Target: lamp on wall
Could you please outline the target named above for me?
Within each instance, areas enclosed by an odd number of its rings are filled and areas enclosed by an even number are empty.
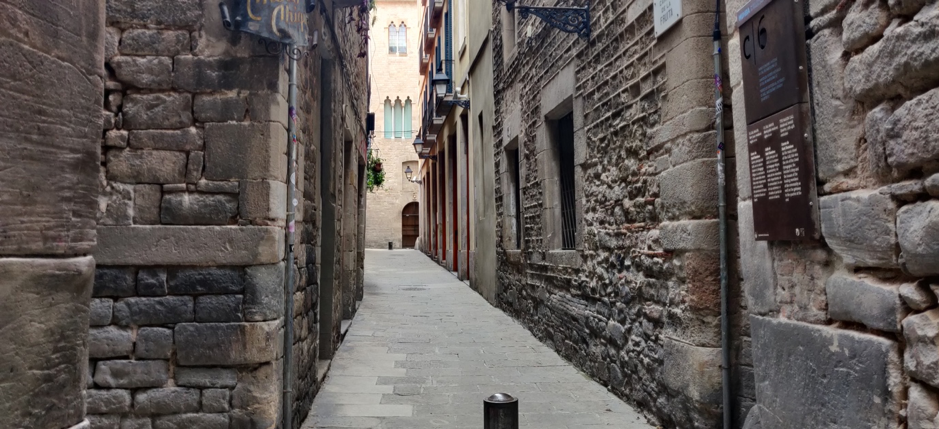
[[[418,137],[416,137],[413,144],[415,151],[419,156],[422,151],[424,142],[423,142],[419,135]]]
[[[564,32],[571,33],[575,33],[584,38],[589,39],[591,34],[590,17],[590,2],[587,0],[585,7],[551,7],[518,5],[516,0],[498,0],[504,3],[507,11],[511,12],[518,10],[520,17],[524,19],[531,15],[537,16],[548,25]]]
[[[408,181],[412,181],[412,175],[413,171],[411,170],[410,166],[407,166],[405,172],[406,177]]]
[[[432,80],[438,98],[441,99],[447,94],[447,87],[450,82],[450,79],[439,67]],[[461,97],[449,100],[443,99],[442,102],[452,106],[455,105],[467,110],[470,109],[470,99]]]

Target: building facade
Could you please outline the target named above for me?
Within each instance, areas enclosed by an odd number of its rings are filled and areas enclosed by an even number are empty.
[[[5,367],[0,385],[0,427],[160,428],[261,428],[298,427],[308,412],[344,332],[363,297],[364,222],[368,95],[367,39],[354,22],[368,23],[368,8],[347,2],[319,1],[306,19],[312,43],[298,60],[298,105],[288,110],[288,61],[282,46],[260,43],[257,37],[225,29],[218,1],[69,1],[67,6],[44,1],[13,7],[3,20],[12,31],[0,36],[11,57],[32,59],[0,64],[13,92],[23,95],[18,119],[0,124],[4,154],[0,171],[15,173],[2,183],[13,186],[0,197],[0,272],[8,273],[0,283],[5,299],[2,354]],[[31,100],[57,100],[57,106],[41,109],[49,118],[37,118]],[[294,177],[288,177],[288,138],[296,142]],[[21,127],[36,120],[50,125],[36,133]],[[288,202],[289,182],[296,183],[296,198]],[[21,66],[34,60],[43,66],[31,70]],[[288,136],[289,122],[296,124],[296,136]],[[292,331],[292,343],[285,343],[286,326]],[[296,241],[287,244],[288,229]]]
[[[411,180],[419,177],[419,160],[412,144],[420,129],[421,107],[420,99],[421,77],[418,67],[422,37],[421,22],[423,8],[418,0],[382,0],[376,2],[375,22],[370,45],[371,92],[370,109],[375,115],[375,132],[371,140],[372,156],[382,160],[385,179],[383,185],[368,194],[366,246],[370,248],[387,248],[390,242],[392,248],[415,248],[419,234],[420,205],[418,195],[420,186]],[[405,172],[411,170],[411,179]]]

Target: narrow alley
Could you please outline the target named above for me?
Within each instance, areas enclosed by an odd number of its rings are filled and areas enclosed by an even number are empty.
[[[417,251],[389,251],[367,250],[365,260],[365,299],[334,360],[327,379],[302,429],[341,428],[482,428],[484,399],[493,393],[504,392],[518,397],[521,427],[545,429],[608,427],[627,429],[651,428],[635,410],[560,358],[504,313],[490,305],[462,282]]]

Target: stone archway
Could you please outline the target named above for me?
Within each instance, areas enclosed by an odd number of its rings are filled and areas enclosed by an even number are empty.
[[[418,202],[411,202],[405,206],[402,212],[402,248],[414,248],[419,234],[419,206]]]

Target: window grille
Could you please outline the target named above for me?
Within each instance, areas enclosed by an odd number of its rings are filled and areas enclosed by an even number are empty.
[[[559,172],[559,177],[562,226],[562,249],[574,249],[576,245],[576,231],[577,227],[575,186],[574,181],[574,137],[573,114],[569,114],[557,121]]]

